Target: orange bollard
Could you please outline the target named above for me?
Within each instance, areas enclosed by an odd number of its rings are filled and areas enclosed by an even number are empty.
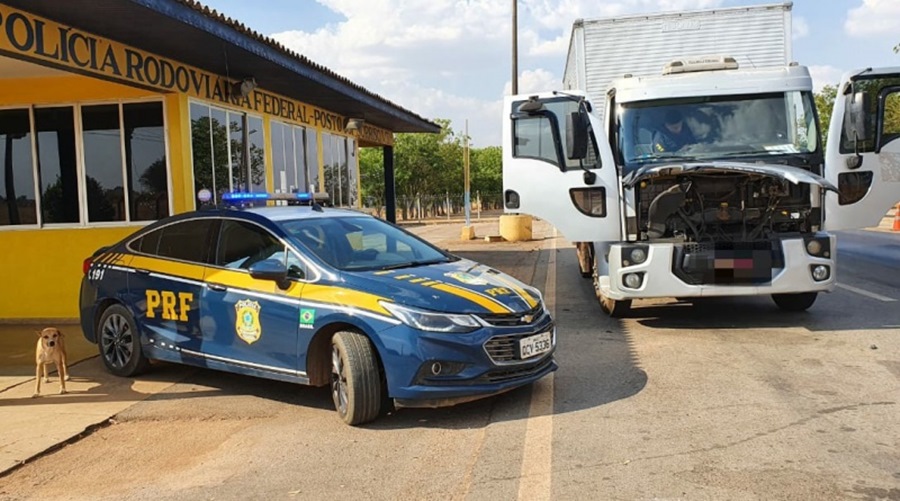
[[[898,204],[895,208],[895,213],[892,230],[895,231],[900,231],[900,204]]]

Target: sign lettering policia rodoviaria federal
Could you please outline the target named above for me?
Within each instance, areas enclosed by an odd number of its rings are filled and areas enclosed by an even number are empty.
[[[0,4],[0,52],[14,57],[33,61],[154,90],[183,93],[196,98],[228,104],[305,125],[342,133],[345,117],[307,104],[257,89],[244,96],[229,91],[236,82],[205,71],[160,57],[21,11]],[[392,132],[366,124],[360,132],[360,139],[383,145],[392,145]]]

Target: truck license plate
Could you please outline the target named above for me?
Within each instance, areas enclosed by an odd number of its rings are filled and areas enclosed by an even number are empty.
[[[520,353],[520,359],[524,360],[541,354],[549,351],[552,347],[552,337],[550,331],[521,339],[519,343]]]

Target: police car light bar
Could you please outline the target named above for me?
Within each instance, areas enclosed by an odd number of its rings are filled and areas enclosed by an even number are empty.
[[[227,192],[222,194],[222,202],[226,205],[245,207],[259,205],[267,205],[267,201],[274,201],[277,206],[279,201],[287,202],[284,205],[309,205],[321,203],[327,204],[330,200],[329,194],[324,192],[310,193],[306,192],[302,193],[276,193],[254,192]]]

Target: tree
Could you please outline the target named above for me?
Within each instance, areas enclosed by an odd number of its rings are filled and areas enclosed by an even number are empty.
[[[473,150],[470,155],[471,161],[471,190],[494,194],[502,191],[502,149],[496,145],[478,150]]]
[[[833,85],[825,85],[820,92],[815,94],[814,98],[820,120],[822,131],[823,149],[827,144],[828,132],[833,108],[837,94],[837,87]]]
[[[452,195],[454,201],[459,202],[464,191],[464,176],[463,171],[466,136],[455,132],[450,126],[450,121],[445,119],[434,119],[442,128],[437,134],[414,134],[402,133],[395,135],[394,144],[395,187],[400,218],[408,218],[419,201],[424,211],[439,214],[443,213],[446,194]],[[471,193],[498,194],[502,191],[502,151],[500,147],[492,146],[480,149],[470,148]],[[379,209],[384,205],[384,167],[381,149],[361,148],[359,159],[363,205]]]

